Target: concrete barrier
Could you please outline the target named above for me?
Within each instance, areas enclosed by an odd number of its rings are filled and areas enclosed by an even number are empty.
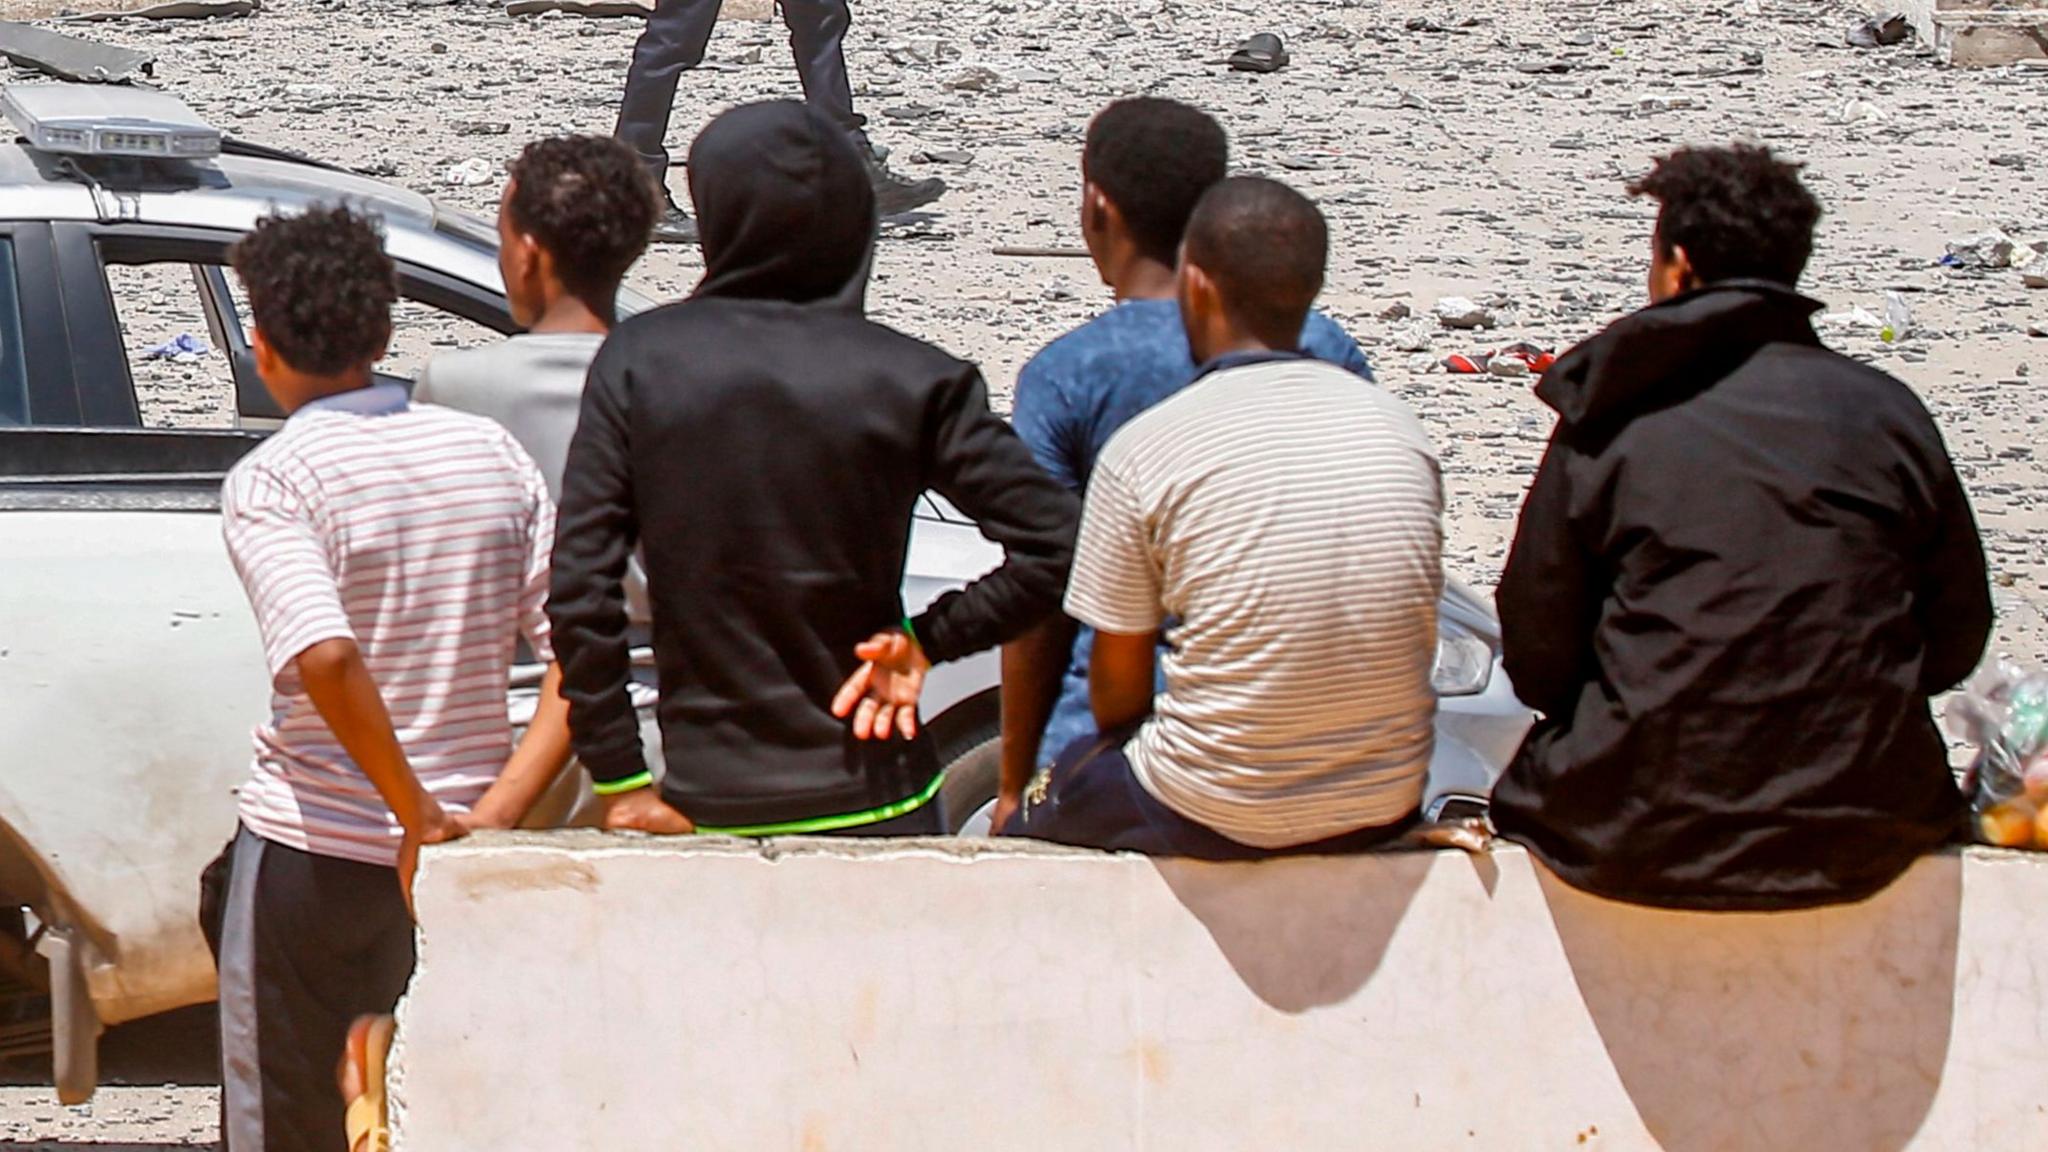
[[[1663,1149],[1673,1152],[2013,1150],[2048,1147],[2048,857],[1974,850],[1927,859],[1881,896],[1858,906],[1780,915],[1670,913],[1615,905],[1565,889],[1518,849],[1213,865],[951,842],[664,842],[567,834],[483,837],[431,851],[418,886],[422,965],[404,1005],[392,1076],[399,1152],[709,1150],[818,1152],[1427,1149]]]

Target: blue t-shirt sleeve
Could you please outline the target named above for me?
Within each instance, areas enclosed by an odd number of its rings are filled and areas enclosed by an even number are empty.
[[[1025,365],[1018,377],[1011,418],[1014,429],[1029,448],[1039,465],[1067,488],[1078,491],[1081,487],[1080,446],[1084,440],[1080,414],[1072,404],[1043,353]]]
[[[1343,368],[1370,382],[1376,379],[1363,350],[1335,321],[1319,311],[1311,313],[1304,330],[1302,350],[1314,358]]]

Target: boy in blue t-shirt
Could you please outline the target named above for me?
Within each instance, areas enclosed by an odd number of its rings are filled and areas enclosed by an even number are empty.
[[[1161,98],[1135,98],[1111,104],[1092,121],[1084,148],[1081,224],[1088,251],[1117,302],[1114,308],[1055,341],[1029,362],[1019,375],[1012,415],[1013,425],[1045,470],[1084,496],[1095,460],[1110,438],[1132,418],[1195,381],[1197,370],[1175,298],[1176,265],[1183,234],[1201,196],[1228,176],[1228,143],[1222,126],[1199,109]],[[1092,634],[1062,615],[1004,647],[1002,658],[1002,777],[994,828],[1000,832],[1032,777],[1070,744],[1096,734],[1087,691]],[[1302,334],[1300,350],[1372,381],[1372,372],[1359,346],[1329,317],[1312,311]]]

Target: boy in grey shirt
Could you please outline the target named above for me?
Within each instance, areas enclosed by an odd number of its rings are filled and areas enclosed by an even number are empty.
[[[429,364],[415,386],[414,399],[489,417],[504,426],[538,463],[552,496],[559,501],[564,463],[577,422],[587,369],[615,321],[615,300],[625,273],[645,250],[660,209],[659,194],[632,151],[606,136],[563,136],[533,142],[512,162],[498,217],[501,271],[514,320],[529,330],[497,344],[445,354]]]

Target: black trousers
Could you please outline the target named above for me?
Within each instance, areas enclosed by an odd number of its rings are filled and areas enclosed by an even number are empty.
[[[393,869],[311,854],[269,842],[242,828],[234,842],[229,868],[208,878],[226,884],[217,904],[222,1067],[222,1143],[227,1152],[346,1152],[345,1107],[335,1078],[350,1024],[357,1016],[392,1012],[414,968],[414,929]]]
[[[664,176],[671,160],[664,144],[680,74],[702,63],[721,5],[721,0],[658,0],[633,53],[615,136],[635,151],[658,179]],[[779,0],[806,100],[828,113],[851,133],[858,133],[865,121],[855,113],[842,44],[850,23],[848,0]]]

